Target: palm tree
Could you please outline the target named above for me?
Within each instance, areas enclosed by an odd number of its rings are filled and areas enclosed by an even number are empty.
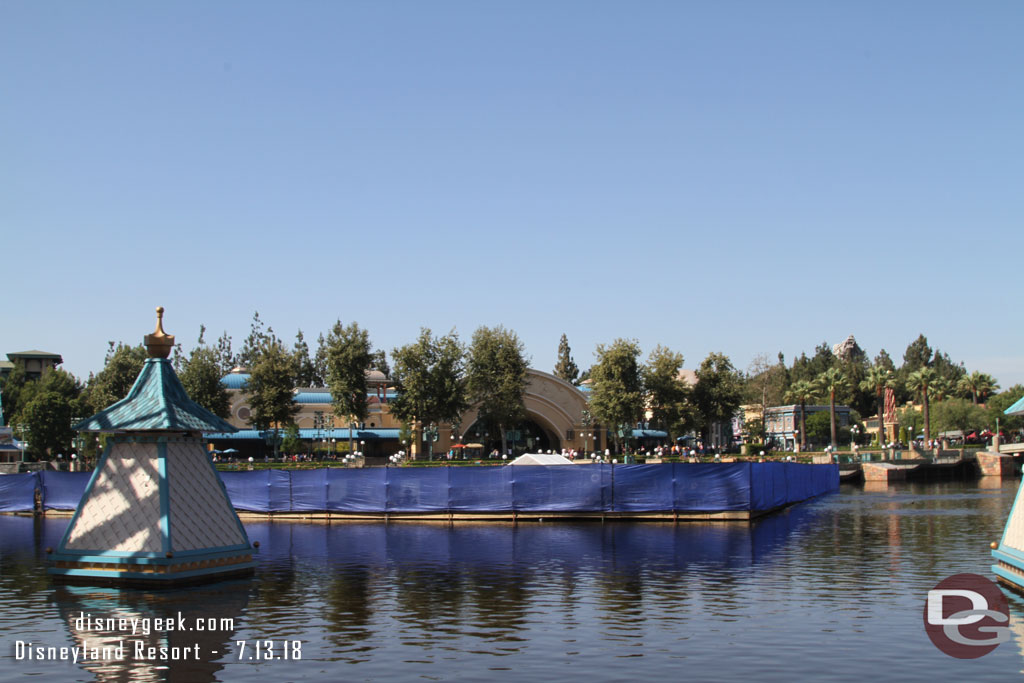
[[[869,391],[875,393],[879,421],[878,442],[881,447],[885,444],[884,407],[884,401],[885,389],[892,387],[892,373],[887,369],[877,365],[870,368],[864,380],[860,382],[859,388],[864,391]]]
[[[911,373],[907,378],[907,387],[910,392],[920,394],[922,398],[923,411],[924,431],[926,444],[930,442],[929,394],[929,386],[933,384],[939,377],[938,373],[932,368],[925,366],[916,371]]]
[[[799,427],[800,431],[800,450],[804,452],[806,444],[805,410],[807,401],[812,399],[816,394],[816,388],[810,381],[801,379],[793,383],[790,388],[785,394],[785,400],[788,402],[799,403],[800,407]]]
[[[837,433],[836,422],[835,401],[836,393],[849,388],[849,384],[846,378],[838,368],[833,367],[825,371],[818,376],[815,381],[819,390],[823,393],[828,393],[830,400],[831,440],[831,444],[833,451],[837,446]]]
[[[950,380],[940,375],[934,381],[930,386],[932,395],[939,402],[943,401],[951,395],[954,388]]]
[[[958,387],[961,391],[971,394],[973,403],[977,405],[980,397],[982,400],[999,387],[992,376],[975,370],[971,375],[966,375],[959,380]]]

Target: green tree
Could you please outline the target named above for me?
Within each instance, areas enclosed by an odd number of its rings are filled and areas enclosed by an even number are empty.
[[[232,337],[225,331],[217,341],[215,350],[217,359],[218,369],[222,377],[231,372],[238,364],[235,356],[232,351]]]
[[[937,430],[941,432],[960,430],[965,435],[972,430],[979,430],[984,427],[987,419],[987,411],[965,399],[951,398],[936,405],[932,419]]]
[[[907,375],[907,388],[913,394],[920,396],[922,401],[925,442],[931,441],[930,420],[929,389],[930,385],[938,379],[939,375],[931,368],[926,365]]]
[[[766,441],[766,434],[764,417],[769,406],[779,405],[784,399],[788,382],[788,373],[781,354],[777,363],[772,363],[768,355],[763,353],[755,356],[748,368],[744,385],[744,400],[748,403],[758,403],[761,407],[760,435],[762,443]]]
[[[393,363],[392,374],[398,393],[395,399],[390,402],[392,414],[402,422],[412,425],[419,420],[421,428],[412,430],[422,440],[422,428],[432,423],[451,422],[457,419],[467,407],[465,380],[465,351],[454,331],[443,337],[435,338],[427,328],[423,328],[416,342],[393,350],[391,354]],[[432,447],[428,445],[428,453],[432,454]]]
[[[680,377],[684,356],[658,344],[651,353],[642,373],[648,408],[651,412],[653,424],[659,429],[667,431],[672,438],[686,432],[692,419],[689,409],[689,387]]]
[[[303,333],[300,328],[297,333],[295,342],[292,353],[295,369],[296,385],[300,387],[316,387],[316,371],[310,355],[308,344],[305,342]]]
[[[370,369],[378,371],[384,374],[385,377],[390,377],[391,371],[387,359],[387,353],[382,349],[377,349],[372,353],[371,358]]]
[[[964,393],[971,396],[973,402],[976,406],[979,402],[979,397],[983,403],[985,398],[999,388],[999,386],[991,375],[976,371],[962,377],[958,383],[958,388]]]
[[[830,427],[831,445],[834,450],[837,446],[837,436],[836,413],[835,409],[836,403],[836,394],[848,389],[848,381],[839,368],[834,367],[827,370],[820,375],[817,380],[817,387],[820,393],[829,395],[830,404]]]
[[[272,430],[274,454],[276,460],[279,441],[278,436],[279,430],[294,422],[294,418],[300,408],[293,400],[294,376],[294,363],[291,355],[281,342],[272,334],[268,334],[250,353],[248,359],[250,375],[243,392],[247,395],[251,412],[250,422],[254,428],[263,431]]]
[[[894,378],[891,370],[881,365],[877,364],[868,370],[866,377],[860,383],[860,388],[865,391],[874,394],[876,401],[876,408],[879,421],[878,439],[880,445],[886,443],[884,419],[884,405],[885,389],[894,387]]]
[[[819,444],[830,440],[832,432],[832,420],[830,414],[823,411],[815,411],[805,421],[805,429],[807,430],[808,438],[815,444]]]
[[[1024,430],[1024,416],[1010,416],[1005,414],[1005,410],[1024,397],[1024,385],[1018,384],[990,398],[986,405],[987,416],[986,425],[995,431],[998,422],[1000,429],[1004,428],[1008,430]]]
[[[318,387],[325,387],[327,375],[327,342],[322,332],[318,337],[318,346],[313,360],[314,372],[313,386]]]
[[[2,381],[0,385],[0,391],[3,414],[3,423],[9,425],[14,424],[14,420],[24,402],[22,396],[26,386],[30,381],[27,376],[24,364],[19,362],[14,364],[14,368]]]
[[[791,373],[791,381],[797,381],[801,379],[813,381],[828,369],[836,365],[837,359],[833,353],[831,346],[826,340],[816,347],[814,356],[810,359],[803,353],[795,360]]]
[[[474,332],[468,355],[467,382],[468,395],[471,402],[479,405],[479,419],[498,428],[502,442],[502,453],[506,452],[507,442],[507,433],[525,414],[523,399],[527,384],[528,362],[523,344],[514,332],[499,326],[495,328],[481,327]]]
[[[205,327],[201,326],[200,333],[197,343],[187,358],[183,360],[179,378],[183,387],[193,401],[221,418],[227,418],[230,413],[230,396],[222,381],[223,376],[217,350],[206,345],[204,339]]]
[[[730,421],[737,411],[742,401],[742,377],[725,354],[712,352],[704,359],[696,372],[697,382],[693,389],[693,401],[697,412],[701,420],[701,431],[706,444],[713,423]]]
[[[336,321],[326,340],[326,381],[331,393],[333,410],[335,415],[348,421],[350,425],[354,422],[363,422],[368,414],[366,374],[372,360],[371,347],[368,332],[360,328],[355,321],[344,327],[340,321]],[[352,430],[350,430],[349,448],[352,452]]]
[[[142,344],[133,347],[120,343],[109,342],[109,347],[106,355],[104,369],[89,380],[86,390],[88,408],[87,412],[94,413],[102,410],[125,397],[138,377],[148,356],[146,349]]]
[[[596,361],[591,368],[590,410],[597,421],[621,434],[619,441],[620,451],[623,444],[621,438],[627,438],[642,414],[644,394],[641,367],[639,362],[640,348],[635,340],[616,339],[609,347],[599,343],[595,351]]]
[[[557,377],[566,381],[574,385],[578,385],[579,381],[579,369],[571,355],[571,350],[565,333],[561,334],[558,350],[558,359],[553,374]]]
[[[298,426],[293,422],[287,425],[281,447],[285,453],[294,455],[300,453],[304,450],[304,445],[300,437],[300,432]]]
[[[813,382],[805,379],[801,379],[793,383],[785,395],[785,400],[800,405],[800,447],[801,451],[806,448],[807,428],[805,419],[806,415],[806,404],[816,396],[817,390]]]
[[[268,341],[277,341],[272,328],[266,327],[259,315],[255,310],[251,324],[250,332],[237,356],[237,361],[240,366],[251,369]]]
[[[82,405],[79,400],[82,388],[78,380],[64,370],[58,368],[45,371],[41,378],[26,384],[23,393],[23,404],[16,418],[16,423],[27,428],[29,434],[30,456],[36,458],[55,455],[69,450],[74,434],[71,428],[75,419],[81,417]]]

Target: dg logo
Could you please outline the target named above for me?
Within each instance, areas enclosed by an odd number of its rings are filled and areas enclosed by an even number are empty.
[[[933,644],[945,654],[962,659],[975,659],[990,653],[1000,644],[1010,639],[1008,602],[1001,589],[995,583],[980,575],[965,573],[951,576],[943,580],[928,592],[924,613],[925,629]]]

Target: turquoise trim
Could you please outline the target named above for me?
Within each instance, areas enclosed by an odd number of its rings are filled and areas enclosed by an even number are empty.
[[[57,549],[64,550],[81,511],[83,507],[82,502],[88,499],[97,480],[109,456],[112,446],[108,441],[97,465],[76,508],[71,520],[66,528]]]
[[[165,553],[147,552],[130,553],[125,551],[66,551],[55,553],[50,557],[54,561],[89,562],[99,562],[109,564],[149,564],[168,565],[178,563],[181,558],[194,558],[199,557],[211,559],[236,555],[240,552],[249,552],[253,549],[248,545],[240,544],[232,546],[224,546],[213,549],[200,549],[175,553],[172,558],[167,558]]]
[[[169,486],[167,468],[167,440],[161,439],[157,444],[158,470],[159,475],[160,517],[160,526],[163,552],[171,552],[173,548],[171,532],[169,501]]]
[[[991,552],[992,557],[1024,570],[1024,553],[1019,552],[1009,548],[1000,548],[992,551]]]
[[[1024,579],[1021,577],[1005,570],[997,565],[992,565],[991,569],[994,574],[1012,584],[1019,589],[1024,590]]]
[[[1014,514],[1021,499],[1022,495],[1022,491],[1024,491],[1024,486],[1019,485],[1017,495],[1016,493],[1015,499],[1002,534],[1000,538],[1000,542],[999,545],[1001,549],[1004,546],[1006,534],[1010,524],[1010,521],[1014,518]]]
[[[123,572],[107,570],[68,569],[51,567],[47,571],[52,575],[74,577],[100,578],[112,581],[137,580],[158,583],[168,583],[191,578],[224,574],[232,574],[255,569],[256,562],[245,562],[226,566],[168,573]]]

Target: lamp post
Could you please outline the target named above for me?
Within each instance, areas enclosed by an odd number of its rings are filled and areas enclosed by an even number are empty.
[[[800,441],[799,437],[800,435],[800,431],[798,428],[794,430],[794,452],[799,454],[800,450]]]
[[[860,429],[858,425],[854,424],[850,429],[851,433],[851,451],[855,449],[857,438],[860,432]]]

